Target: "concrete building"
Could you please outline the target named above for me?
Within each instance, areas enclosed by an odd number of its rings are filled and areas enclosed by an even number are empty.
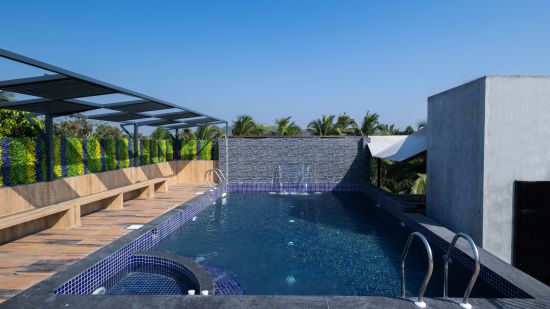
[[[430,97],[428,101],[428,176],[427,215],[454,231],[469,233],[479,245],[508,263],[512,263],[514,231],[514,181],[550,181],[550,77],[498,76],[487,76]]]

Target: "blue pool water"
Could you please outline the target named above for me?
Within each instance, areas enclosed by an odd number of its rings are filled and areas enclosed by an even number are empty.
[[[372,202],[360,193],[333,193],[306,195],[276,195],[252,193],[230,193],[224,203],[220,202],[202,212],[194,221],[187,224],[162,241],[154,250],[168,252],[188,257],[224,270],[238,282],[247,295],[367,295],[400,296],[400,260],[404,244],[411,231],[384,210],[374,206]],[[414,241],[406,263],[407,294],[416,296],[427,267],[426,255],[419,242]],[[451,277],[450,294],[456,296],[463,293],[469,274],[457,265],[451,265],[450,272]],[[435,269],[426,296],[442,296],[441,252],[434,251]],[[489,289],[476,287],[472,296],[499,296],[496,292]]]

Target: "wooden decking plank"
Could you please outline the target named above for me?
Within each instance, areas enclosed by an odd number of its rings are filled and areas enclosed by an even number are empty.
[[[123,209],[107,209],[87,215],[81,218],[81,226],[68,229],[49,229],[14,241],[0,246],[0,303],[50,276],[64,268],[124,235],[132,232],[125,228],[132,224],[144,224],[159,216],[182,203],[196,197],[196,192],[205,191],[205,186],[177,185],[169,186],[169,192],[157,192],[154,198],[146,199],[136,199],[125,201]]]

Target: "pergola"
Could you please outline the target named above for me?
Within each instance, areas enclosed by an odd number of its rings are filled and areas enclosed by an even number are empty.
[[[187,108],[82,75],[2,49],[0,49],[0,56],[4,58],[50,72],[51,74],[17,79],[0,81],[0,90],[30,96],[34,98],[1,103],[0,108],[29,112],[34,116],[45,115],[45,125],[47,168],[47,175],[49,180],[54,180],[53,165],[53,121],[55,117],[68,116],[119,123],[121,127],[133,140],[134,153],[138,154],[138,139],[139,127],[144,126],[160,127],[169,130],[175,130],[176,138],[180,129],[196,127],[206,125],[225,124],[227,135],[227,121]],[[129,96],[132,100],[108,103],[96,103],[89,101],[90,97],[114,94]],[[134,155],[134,167],[139,165],[139,157]],[[125,128],[133,125],[133,135]],[[85,114],[83,113],[99,110],[97,114]],[[173,147],[178,148],[177,137]],[[174,151],[177,157],[178,151]]]

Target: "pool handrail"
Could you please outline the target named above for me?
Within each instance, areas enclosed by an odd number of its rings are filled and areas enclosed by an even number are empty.
[[[460,306],[464,308],[471,308],[471,304],[468,303],[468,299],[478,277],[480,272],[480,260],[479,255],[476,244],[473,240],[468,234],[464,233],[458,233],[454,235],[452,240],[446,255],[445,254],[444,271],[444,282],[443,297],[446,298],[448,297],[448,266],[451,254],[453,249],[454,249],[459,238],[464,238],[470,245],[474,254],[475,266],[474,272],[469,282],[463,297],[462,303],[459,303]]]
[[[405,262],[411,243],[415,236],[419,238],[422,242],[426,250],[428,258],[428,270],[425,276],[421,287],[419,291],[418,298],[414,303],[417,307],[421,308],[425,308],[426,304],[423,300],[424,293],[431,278],[433,270],[433,257],[431,248],[428,241],[424,235],[418,232],[414,232],[409,235],[402,255],[401,262],[401,297],[404,298],[405,296]]]
[[[225,176],[221,170],[217,168],[212,168],[214,169],[210,169],[205,172],[205,179],[208,184],[210,187],[214,187],[215,185],[214,181],[213,180],[213,176],[211,180],[211,177],[212,173],[216,174],[222,185],[226,185],[227,181]]]

